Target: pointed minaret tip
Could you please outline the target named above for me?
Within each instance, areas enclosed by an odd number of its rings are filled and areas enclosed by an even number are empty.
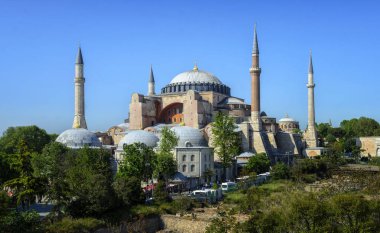
[[[310,49],[310,54],[309,69],[309,74],[313,74],[313,69],[312,56],[312,52]]]
[[[76,64],[83,64],[83,59],[81,49],[81,47],[79,47],[77,56],[76,60]]]
[[[258,40],[257,37],[256,24],[255,22],[254,29],[254,41],[252,54],[259,54]]]
[[[149,82],[154,83],[155,82],[154,77],[154,75],[152,66],[151,64],[150,71],[150,77]]]

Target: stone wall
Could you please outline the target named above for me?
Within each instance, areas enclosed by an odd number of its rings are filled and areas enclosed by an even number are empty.
[[[362,151],[361,154],[363,156],[367,156],[369,155],[373,157],[377,157],[380,156],[380,137],[361,137],[356,139],[356,145],[360,147]]]

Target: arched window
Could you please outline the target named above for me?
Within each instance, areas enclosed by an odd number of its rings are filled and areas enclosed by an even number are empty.
[[[185,166],[184,164],[182,167],[182,172],[186,172],[187,168],[186,164]]]
[[[194,172],[195,170],[195,165],[191,165],[191,172]]]
[[[183,155],[182,157],[182,161],[186,161],[186,155]]]
[[[195,157],[195,155],[191,155],[191,161],[194,161]]]

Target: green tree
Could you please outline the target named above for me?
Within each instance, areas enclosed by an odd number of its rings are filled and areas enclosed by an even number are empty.
[[[33,169],[31,163],[32,158],[39,155],[46,144],[50,143],[51,137],[46,132],[46,131],[35,126],[24,126],[22,127],[12,127],[8,128],[0,139],[0,148],[3,160],[2,163],[6,162],[4,169],[5,176],[12,174],[13,175],[7,177],[7,181],[2,185],[5,187],[11,189],[18,204],[21,203],[23,207],[29,207],[29,205],[35,201],[36,196],[41,196],[44,192],[44,181],[38,178],[33,177]]]
[[[142,143],[133,143],[135,144],[125,145],[124,148],[124,154],[125,152],[124,158],[119,168],[118,175],[120,176],[133,177],[137,177],[140,181],[144,180],[146,181],[152,177],[153,171],[156,166],[156,156],[153,150],[149,147]]]
[[[41,155],[33,157],[32,162],[33,171],[33,176],[47,181],[45,184],[47,190],[45,196],[51,201],[55,202],[53,209],[59,215],[64,212],[70,201],[70,196],[68,195],[69,189],[66,177],[66,173],[70,165],[68,157],[69,149],[64,145],[60,143],[56,142],[51,142],[50,144],[46,145],[41,154]]]
[[[240,149],[241,139],[240,135],[236,131],[237,126],[235,124],[233,119],[227,115],[222,113],[223,112],[218,112],[214,122],[212,124],[212,143],[219,158],[221,162],[223,168],[223,172],[222,179],[225,180],[226,178],[226,169],[231,166],[233,158],[238,154]]]
[[[118,198],[122,201],[123,205],[127,207],[131,207],[132,205],[144,203],[145,197],[141,187],[141,181],[139,178],[135,177],[117,176],[113,184],[113,187]]]
[[[355,118],[354,118],[350,120],[345,120],[340,123],[341,128],[345,131],[346,134],[345,137],[348,138],[366,136],[379,136],[380,134],[377,133],[379,133],[380,125],[376,120],[370,118],[364,117],[360,117],[359,119]]]
[[[163,178],[167,183],[167,180],[173,176],[177,170],[177,163],[175,159],[174,158],[173,151],[176,146],[177,146],[179,138],[176,136],[175,132],[166,127],[164,127],[161,133],[161,138],[157,154],[157,161],[154,173],[156,177],[160,179]]]
[[[263,172],[268,172],[270,167],[270,161],[266,154],[264,153],[260,153],[256,155],[249,158],[248,162],[245,168],[250,172],[255,172],[258,174],[265,173]]]
[[[65,180],[68,186],[67,191],[67,196],[70,201],[67,207],[70,214],[74,216],[97,216],[114,207],[115,198],[112,186],[113,176],[111,166],[111,156],[110,152],[102,149],[94,149],[86,147],[78,150],[70,150],[66,157],[68,165],[66,168],[65,176]]]
[[[324,138],[329,134],[329,132],[332,128],[332,126],[328,123],[320,123],[316,125],[317,132],[319,136],[319,137]]]

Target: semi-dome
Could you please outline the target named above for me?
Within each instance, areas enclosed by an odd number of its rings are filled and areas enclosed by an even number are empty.
[[[170,84],[183,83],[194,83],[198,82],[209,83],[222,84],[222,83],[217,77],[210,73],[204,71],[198,70],[197,66],[195,66],[194,69],[189,71],[183,72],[175,76],[170,83]]]
[[[135,143],[142,143],[149,147],[153,147],[152,148],[156,146],[158,141],[159,141],[158,137],[155,135],[153,133],[142,130],[134,130],[136,131],[131,131],[126,134],[120,141],[118,145],[118,150],[122,150],[124,145],[126,144],[129,145]]]
[[[176,146],[181,147],[196,147],[207,146],[207,143],[202,133],[197,129],[191,127],[185,126],[178,126],[171,128],[179,138],[178,145]]]
[[[81,148],[86,146],[91,147],[101,147],[101,143],[94,133],[89,131],[89,130],[81,128],[72,128],[74,129],[69,129],[60,134],[57,138],[56,141],[61,143],[71,148]]]

